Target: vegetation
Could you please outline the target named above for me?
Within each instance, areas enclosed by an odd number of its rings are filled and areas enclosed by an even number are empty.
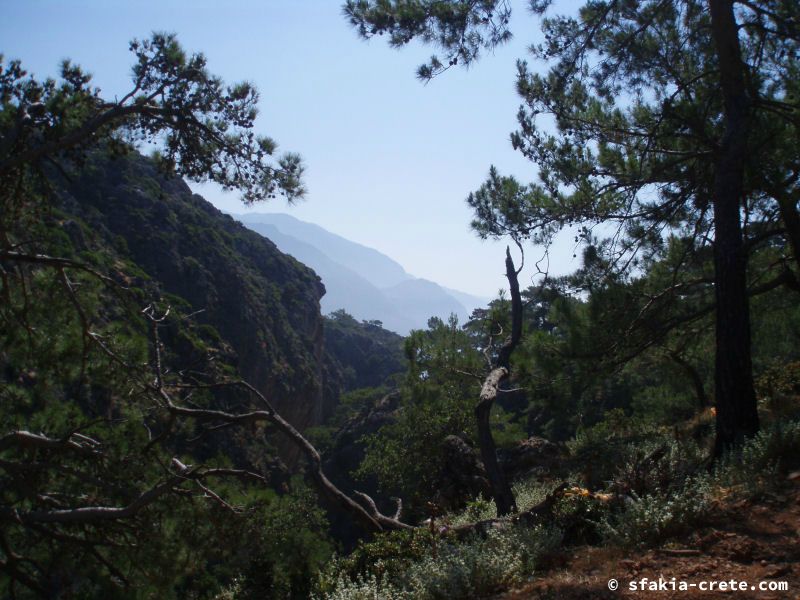
[[[332,356],[337,357],[345,391],[374,387],[384,384],[388,378],[403,371],[405,366],[402,350],[403,344],[402,337],[381,327],[381,322],[359,322],[341,308],[327,316],[325,320],[325,348],[330,351]]]
[[[366,511],[325,479],[317,452],[295,428],[317,424],[356,363],[364,379],[371,377],[351,354],[323,355],[319,299],[323,289],[312,272],[199,199],[175,176],[204,177],[240,189],[246,202],[283,193],[291,199],[301,194],[299,161],[291,155],[273,161],[274,145],[251,134],[257,94],[247,85],[228,88],[205,71],[202,55],[186,56],[172,36],[155,35],[150,41],[131,44],[137,61],[132,92],[121,99],[105,103],[79,68],[64,63],[61,83],[28,79],[17,62],[4,71],[2,95],[4,209],[0,221],[2,409],[0,443],[1,594],[17,597],[66,595],[72,597],[209,597],[234,578],[242,594],[305,597],[313,574],[330,552],[325,515],[311,505],[320,501],[288,476],[282,459],[294,467],[304,453],[311,460],[310,481],[334,503],[342,504],[368,527],[380,527]],[[371,349],[378,382],[392,371],[399,339],[372,323],[357,333]],[[137,154],[133,142],[164,142],[164,151],[147,160]]]
[[[556,562],[565,549],[594,544],[629,552],[680,540],[730,507],[780,490],[800,451],[800,244],[797,83],[800,10],[793,3],[710,1],[709,10],[695,2],[588,2],[574,17],[548,16],[549,2],[530,2],[546,38],[530,50],[544,72],[519,62],[517,88],[523,102],[512,143],[538,167],[539,181],[525,185],[492,169],[485,184],[466,199],[475,212],[473,227],[481,237],[507,238],[524,255],[528,241],[548,249],[566,231],[584,246],[580,269],[522,290],[510,249],[505,262],[509,290],[462,324],[435,318],[405,339],[340,311],[323,320],[318,310],[322,289],[315,274],[194,196],[177,176],[210,180],[241,191],[245,202],[303,194],[298,156],[276,156],[275,142],[252,134],[257,94],[247,83],[227,87],[167,34],[134,43],[133,89],[120,100],[105,101],[81,69],[65,61],[60,82],[29,79],[16,61],[0,68],[0,523],[0,595],[16,598],[469,598],[524,584]],[[509,38],[510,10],[506,1],[350,0],[344,12],[364,38],[385,33],[395,47],[419,38],[445,52],[418,70],[423,80],[472,61]],[[137,143],[160,147],[150,160],[137,154]]]
[[[472,597],[522,583],[561,551],[564,541],[572,543],[593,539],[598,543],[630,549],[661,543],[684,536],[697,526],[710,520],[715,506],[724,498],[729,501],[756,497],[772,490],[777,481],[773,470],[781,457],[790,456],[798,447],[798,421],[768,428],[745,445],[738,456],[730,458],[710,473],[703,469],[698,453],[688,455],[685,445],[667,437],[647,442],[628,442],[625,449],[630,456],[640,454],[660,442],[669,445],[665,457],[645,476],[649,481],[623,506],[608,505],[604,492],[592,493],[577,487],[562,498],[546,526],[520,528],[509,524],[505,528],[493,529],[487,536],[458,542],[447,534],[435,539],[425,532],[392,534],[379,543],[365,544],[347,558],[332,562],[320,579],[319,588],[326,598],[406,598]],[[629,479],[633,473],[630,461],[614,470],[614,486],[641,484]],[[476,516],[472,505],[465,513],[444,516],[440,523],[451,526]],[[687,470],[695,470],[695,475],[686,479]]]
[[[492,170],[486,183],[467,200],[475,210],[474,228],[482,235],[534,241],[547,247],[559,231],[575,228],[586,245],[585,268],[593,271],[586,285],[596,286],[633,277],[666,259],[664,277],[642,294],[641,307],[628,330],[646,329],[647,342],[666,337],[673,327],[712,311],[715,316],[714,386],[717,411],[716,456],[759,430],[752,373],[749,296],[783,284],[797,290],[797,167],[795,158],[798,106],[795,74],[798,66],[797,8],[786,3],[718,1],[710,2],[710,11],[698,2],[588,2],[573,16],[545,16],[550,2],[530,2],[531,11],[541,16],[545,42],[531,47],[532,57],[549,70],[537,74],[520,60],[516,87],[524,103],[518,116],[520,129],[512,135],[512,145],[538,166],[540,182],[525,186]],[[472,63],[482,48],[491,48],[508,39],[508,4],[503,0],[479,2],[376,2],[350,0],[345,12],[364,38],[387,32],[391,44],[402,45],[417,37],[440,46],[450,65]],[[696,300],[698,309],[676,321],[662,315],[688,294]],[[763,251],[773,255],[767,277],[758,280],[746,271]],[[417,73],[425,80],[446,69],[436,56]]]

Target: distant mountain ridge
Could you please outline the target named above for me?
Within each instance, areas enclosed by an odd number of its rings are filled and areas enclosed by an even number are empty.
[[[379,288],[389,287],[414,278],[398,263],[384,254],[372,248],[359,244],[329,231],[317,225],[303,221],[284,213],[252,213],[241,215],[231,215],[249,227],[254,223],[273,225],[283,234],[293,237],[322,251],[329,259],[353,270],[375,286]]]
[[[284,233],[272,224],[260,223],[243,223],[250,229],[269,239],[283,252],[312,268],[323,281],[326,291],[320,301],[321,313],[329,314],[341,308],[361,320],[381,320],[388,329],[402,334],[413,328],[412,319],[405,318],[390,299],[378,288],[366,279],[351,269],[333,260],[317,247]]]
[[[434,282],[413,277],[396,261],[374,249],[357,243],[332,233],[317,225],[305,222],[283,213],[249,213],[241,215],[230,215],[249,228],[270,239],[280,249],[313,269],[321,278],[327,290],[321,301],[322,312],[327,314],[342,308],[359,320],[380,320],[386,328],[405,335],[412,329],[425,327],[429,318],[435,316],[446,319],[454,312],[461,323],[465,322],[474,308],[484,306],[488,300],[442,287]]]

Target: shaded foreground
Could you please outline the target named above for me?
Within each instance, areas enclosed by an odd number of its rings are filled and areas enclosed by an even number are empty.
[[[767,600],[800,597],[800,472],[791,474],[784,487],[756,502],[743,500],[720,503],[720,509],[713,521],[684,540],[639,554],[615,548],[587,547],[567,550],[564,554],[552,557],[550,569],[534,582],[522,588],[496,596],[497,600],[557,599],[678,598],[719,598],[733,593],[737,598]],[[659,576],[668,581],[675,577],[676,582],[725,581],[735,580],[757,586],[759,582],[787,582],[789,591],[742,591],[732,592],[710,591],[630,591],[629,583],[644,578],[657,581]],[[619,580],[619,590],[608,590],[609,579]]]

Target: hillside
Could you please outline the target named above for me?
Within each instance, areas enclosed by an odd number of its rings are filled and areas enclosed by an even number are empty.
[[[494,600],[544,600],[552,598],[579,600],[590,597],[597,600],[631,599],[657,596],[661,598],[674,599],[689,597],[704,600],[717,599],[733,593],[739,598],[758,600],[778,600],[797,597],[796,591],[800,586],[800,572],[797,567],[800,555],[797,538],[800,533],[800,472],[794,472],[775,492],[755,501],[720,502],[718,513],[710,523],[668,547],[649,550],[632,555],[617,548],[584,547],[557,554],[549,558],[550,568],[544,568],[535,581],[517,589],[498,594]],[[720,582],[727,586],[732,581],[736,582],[737,590],[721,589]],[[611,580],[617,581],[618,589],[613,591],[608,587]],[[709,589],[712,581],[717,589]],[[665,589],[656,588],[661,583]]]
[[[320,424],[336,405],[340,389],[351,389],[355,384],[379,385],[387,376],[402,369],[399,337],[376,326],[346,334],[341,321],[325,320],[320,314],[320,299],[326,296],[318,275],[298,261],[278,250],[274,243],[242,226],[193,192],[181,180],[164,178],[146,158],[134,154],[113,160],[98,157],[62,190],[60,206],[62,229],[70,238],[76,252],[100,252],[116,254],[116,260],[133,263],[159,294],[175,296],[177,302],[186,302],[196,324],[213,327],[230,350],[230,360],[242,376],[271,398],[282,415],[302,430]],[[368,343],[370,362],[387,361],[377,372],[371,364],[353,354],[355,349]],[[356,346],[347,335],[362,339]]]
[[[230,3],[50,3],[6,2],[0,63],[0,600],[557,600],[666,598],[800,600],[800,2],[747,1],[527,2],[526,27],[511,0],[340,0],[336,3],[234,1]],[[375,245],[373,249],[286,214],[259,212],[302,202],[309,219]],[[416,276],[377,248],[389,249],[412,270],[466,289],[501,289],[488,301]],[[100,54],[95,77],[67,55]],[[399,62],[373,51],[382,38],[391,51],[416,48]],[[425,60],[404,81],[392,69],[408,58]],[[130,62],[123,70],[114,44],[127,34]],[[209,44],[207,57],[162,28]]]
[[[457,315],[461,324],[465,323],[470,316],[464,306],[449,293],[436,283],[422,279],[411,279],[383,289],[385,296],[389,298],[401,313],[417,325],[418,329],[424,328],[427,324],[429,318],[434,316],[446,320],[451,313]]]
[[[404,367],[400,337],[373,324],[362,324],[343,314],[337,319],[325,319],[318,304],[325,289],[314,272],[192,193],[182,180],[162,174],[150,160],[134,152],[113,158],[96,150],[76,170],[48,173],[52,204],[13,223],[28,254],[8,253],[1,259],[3,304],[0,355],[0,478],[4,492],[0,504],[0,520],[6,521],[9,511],[23,511],[8,531],[17,551],[36,557],[40,575],[55,598],[66,584],[92,597],[116,597],[116,573],[122,568],[138,572],[137,588],[160,585],[159,576],[190,595],[222,551],[226,563],[246,570],[259,559],[261,532],[239,547],[249,547],[244,556],[233,556],[222,532],[205,528],[224,521],[229,532],[254,523],[200,482],[200,502],[192,505],[192,479],[225,472],[240,484],[212,483],[231,501],[263,515],[281,503],[305,503],[303,479],[292,481],[287,468],[302,469],[298,445],[248,416],[268,413],[245,412],[255,398],[236,382],[244,379],[290,427],[302,431],[322,424],[335,408],[342,393],[362,385],[380,385]],[[127,539],[111,560],[98,550],[90,557],[66,549],[81,548],[84,535],[101,548],[119,533],[114,520],[106,526],[106,511],[121,511],[132,539],[146,538],[162,527],[170,531],[156,535],[167,544],[144,561],[137,553],[138,544]],[[62,519],[72,524],[76,510],[78,534],[69,538],[54,530],[37,530],[26,519]],[[181,566],[162,567],[171,543],[191,554]],[[296,531],[308,531],[326,545],[324,530],[302,522]],[[190,499],[176,514],[172,498],[158,499],[165,492]],[[218,421],[243,419],[246,426],[229,429]],[[31,499],[30,490],[39,485],[48,491]],[[209,516],[219,504],[232,512]],[[181,513],[197,521],[190,531]],[[0,590],[8,590],[9,580],[2,575]],[[40,583],[20,575],[36,591]]]
[[[342,309],[362,320],[379,320],[389,329],[396,332],[406,332],[413,328],[415,321],[405,314],[376,286],[354,270],[335,260],[318,247],[286,234],[273,225],[269,224],[245,222],[247,227],[267,238],[283,251],[314,270],[325,284],[326,292],[320,302],[323,315]]]
[[[351,241],[330,232],[320,226],[302,221],[290,215],[281,213],[245,213],[232,216],[249,227],[252,224],[264,224],[271,225],[286,235],[312,245],[334,262],[352,268],[378,288],[388,287],[413,278],[401,265],[384,254],[374,249]]]
[[[320,275],[327,291],[321,302],[323,313],[327,314],[342,308],[360,320],[370,321],[379,320],[389,329],[405,336],[411,329],[424,329],[430,317],[435,316],[447,321],[450,314],[456,314],[461,323],[466,323],[474,308],[484,307],[488,300],[458,291],[445,288],[436,283],[409,275],[400,264],[378,251],[338,236],[316,225],[301,221],[289,215],[277,213],[248,213],[233,216],[248,227],[272,240],[279,248],[312,268]]]
[[[386,385],[392,376],[402,374],[405,370],[407,362],[403,352],[403,338],[391,331],[385,329],[374,323],[358,321],[344,311],[340,310],[325,317],[324,344],[326,352],[336,365],[343,391],[349,391]]]
[[[113,160],[97,158],[62,192],[60,211],[76,222],[63,227],[78,252],[114,248],[120,259],[134,263],[163,294],[172,294],[188,303],[197,323],[212,326],[235,353],[234,364],[243,377],[272,398],[280,412],[301,429],[321,422],[324,409],[322,372],[323,354],[323,322],[319,312],[319,300],[325,289],[311,270],[277,250],[275,245],[243,227],[192,192],[182,180],[164,178],[143,156],[131,155]]]

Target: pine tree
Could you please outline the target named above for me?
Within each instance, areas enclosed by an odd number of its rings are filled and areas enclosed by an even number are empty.
[[[517,90],[523,100],[511,144],[537,166],[539,181],[525,186],[492,170],[486,183],[467,199],[477,214],[473,225],[482,236],[525,238],[548,247],[557,233],[574,226],[593,254],[603,257],[607,273],[630,274],[641,268],[643,259],[662,254],[677,240],[686,254],[676,261],[673,279],[658,297],[674,298],[709,286],[706,278],[688,278],[684,266],[713,246],[713,278],[716,325],[715,397],[717,408],[717,455],[755,433],[759,428],[752,374],[748,296],[779,285],[798,287],[798,129],[800,118],[796,77],[800,63],[800,9],[794,2],[670,1],[588,1],[575,16],[548,16],[550,2],[533,0],[529,8],[540,17],[545,42],[531,47],[532,58],[547,70],[535,73],[524,60],[518,62]],[[417,72],[426,80],[457,64],[468,64],[509,37],[509,5],[506,1],[446,2],[420,1],[367,2],[347,1],[344,12],[364,38],[387,32],[391,44],[402,45],[417,37],[440,48],[445,58],[434,57]],[[780,246],[782,257],[765,273],[747,274],[748,255],[765,242]]]

